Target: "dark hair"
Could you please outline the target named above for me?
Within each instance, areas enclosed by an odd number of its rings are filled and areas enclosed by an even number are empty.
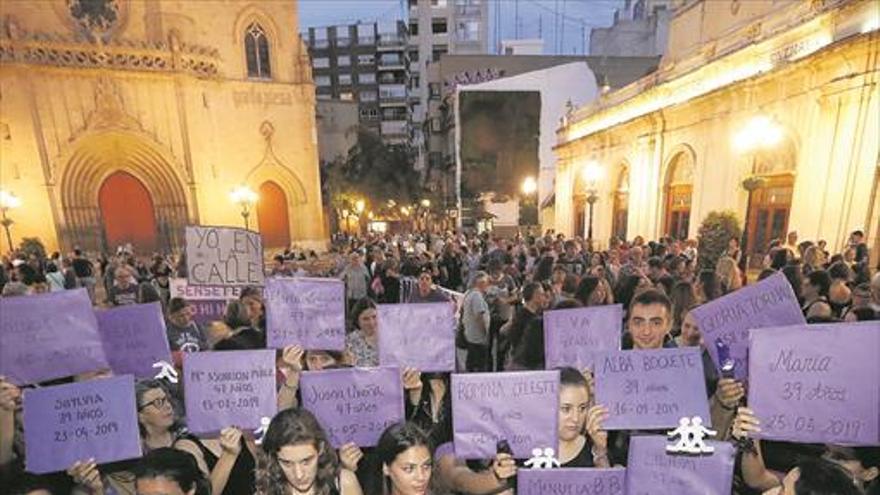
[[[855,236],[864,237],[864,234],[862,230],[856,230],[851,233],[851,236]]]
[[[654,286],[662,286],[664,292],[668,295],[670,294],[673,287],[675,283],[675,279],[669,275],[664,275],[657,280],[657,284]]]
[[[542,282],[550,279],[551,277],[554,266],[554,261],[552,257],[548,256],[543,256],[538,262],[536,266],[534,275],[533,280],[540,282]]]
[[[760,281],[771,276],[776,273],[777,273],[777,271],[771,268],[764,268],[759,274],[757,280]]]
[[[169,300],[167,313],[170,315],[172,315],[186,308],[189,304],[185,299],[178,297],[174,297]]]
[[[690,282],[680,281],[674,285],[668,295],[673,307],[673,330],[680,329],[685,315],[688,309],[695,305],[697,301],[693,286]]]
[[[372,299],[368,297],[364,297],[356,302],[352,310],[352,326],[356,329],[360,329],[358,322],[360,315],[365,311],[369,309],[376,309],[376,304]]]
[[[233,329],[250,326],[251,323],[248,317],[247,310],[243,303],[239,300],[233,300],[228,302],[223,320],[226,325]],[[169,309],[172,305],[173,304],[169,304]],[[169,313],[171,312],[170,308]]]
[[[823,459],[807,458],[798,463],[800,474],[799,478],[795,485],[795,494],[800,495],[859,495],[860,491],[853,482],[853,478],[845,469],[834,463]]]
[[[537,290],[543,288],[539,282],[529,282],[524,285],[522,291],[523,296],[523,300],[527,302],[532,300]]]
[[[242,289],[240,293],[239,300],[243,300],[248,297],[255,297],[262,300],[262,293],[258,287],[251,286],[247,286]]]
[[[258,465],[256,473],[257,492],[263,495],[286,495],[288,483],[277,457],[279,451],[286,446],[304,443],[311,444],[318,452],[318,464],[317,475],[314,483],[315,493],[321,495],[328,495],[334,489],[339,472],[339,462],[336,451],[330,444],[323,429],[313,414],[304,408],[291,408],[280,411],[272,420],[263,439],[262,447],[258,452]]]
[[[797,265],[789,265],[782,268],[781,271],[788,281],[799,302],[802,298],[802,290],[803,274]]]
[[[134,469],[135,480],[156,478],[161,477],[175,482],[184,493],[194,489],[195,495],[211,495],[211,485],[200,469],[193,455],[171,447],[163,447],[151,451],[142,457]]]
[[[578,277],[572,274],[567,274],[563,282],[562,287],[562,292],[569,294],[573,294],[576,292],[578,285]]]
[[[400,422],[387,427],[381,436],[375,449],[377,467],[381,470],[383,466],[390,466],[397,457],[408,449],[416,447],[423,447],[427,449],[433,460],[434,448],[427,433],[415,424],[410,422]],[[379,477],[383,480],[384,493],[391,493],[390,479],[384,476]],[[364,490],[364,493],[383,493],[383,489],[378,487],[367,487],[372,489]]]
[[[180,410],[179,405],[166,384],[162,381],[157,379],[137,380],[135,384],[136,407],[139,413],[142,408],[144,395],[150,390],[159,389],[163,391],[167,400],[168,400],[174,411],[175,420],[170,429],[172,436],[178,433],[183,429],[183,425],[180,419]],[[138,425],[141,437],[146,437],[146,430],[139,420]]]
[[[142,304],[156,302],[161,300],[159,293],[155,286],[151,283],[145,281],[138,284],[137,297],[137,303]]]
[[[27,495],[35,491],[44,490],[53,495],[57,492],[51,481],[44,476],[39,476],[24,472],[26,473],[19,473],[15,476],[19,479],[12,478],[9,488],[8,495]]]
[[[840,279],[846,281],[850,279],[853,273],[849,266],[843,261],[839,261],[834,263],[829,266],[828,271],[829,276],[833,279]]]
[[[705,297],[705,302],[708,302],[718,298],[722,295],[722,290],[720,278],[714,270],[701,270],[698,276],[699,283],[701,284],[703,293]]]
[[[647,260],[647,264],[649,268],[658,268],[658,269],[663,267],[663,261],[660,257],[656,256],[652,256]]]
[[[583,387],[589,389],[587,380],[581,372],[574,368],[570,367],[559,367],[560,375],[560,387],[568,386],[579,387]]]
[[[788,262],[790,250],[788,248],[780,247],[773,251],[771,258],[771,268],[779,270],[786,266]]]
[[[636,275],[626,275],[619,279],[616,290],[615,299],[623,305],[627,309],[630,307],[633,297],[641,279]]]
[[[651,305],[658,304],[663,305],[666,309],[667,315],[672,316],[672,304],[669,298],[661,292],[655,289],[647,289],[647,290],[640,292],[632,299],[631,308],[635,307],[637,305]]]
[[[828,296],[831,283],[831,278],[827,272],[823,270],[816,270],[807,275],[808,282],[809,284],[817,287],[819,295],[826,297]]]
[[[596,276],[588,275],[583,277],[582,277],[574,293],[574,297],[583,305],[585,306],[589,305],[589,299],[600,283],[600,279]]]

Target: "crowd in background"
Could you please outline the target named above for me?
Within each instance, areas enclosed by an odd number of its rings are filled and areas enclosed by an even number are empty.
[[[489,235],[433,234],[372,234],[365,237],[337,236],[326,254],[290,249],[269,258],[267,276],[339,278],[344,281],[348,327],[345,352],[306,350],[293,346],[278,351],[278,411],[261,446],[232,424],[215,439],[201,439],[187,433],[180,388],[158,380],[137,383],[136,394],[145,458],[101,467],[85,458],[66,473],[38,477],[23,473],[20,389],[0,378],[0,483],[18,494],[70,493],[327,494],[514,493],[515,462],[505,451],[482,462],[465,462],[443,447],[453,440],[449,375],[403,370],[407,421],[388,428],[375,448],[363,449],[351,444],[334,451],[317,419],[298,405],[300,371],[379,365],[377,303],[447,302],[456,304],[458,326],[456,340],[462,373],[545,369],[542,313],[546,310],[617,304],[623,305],[622,349],[654,349],[683,346],[705,347],[692,309],[781,271],[790,283],[808,323],[880,320],[880,275],[872,272],[863,233],[855,230],[842,250],[832,254],[826,241],[799,240],[795,231],[771,243],[764,258],[751,264],[734,237],[708,267],[696,241],[666,238],[647,242],[639,236],[630,242],[613,240],[605,250],[591,250],[587,241],[548,233],[540,237],[493,238]],[[165,313],[169,344],[179,366],[181,353],[266,348],[265,304],[259,289],[249,287],[227,304],[224,316],[203,326],[195,323],[191,301],[172,296],[171,278],[186,278],[186,259],[169,255],[141,256],[129,245],[111,255],[89,256],[80,251],[43,257],[14,252],[3,260],[0,277],[3,298],[85,287],[96,307],[160,302]],[[851,447],[751,441],[749,434],[759,427],[759,413],[745,407],[745,384],[718,375],[704,347],[706,389],[714,426],[722,437],[740,445],[736,473],[735,493],[836,494],[880,493],[880,447]],[[561,369],[558,458],[565,467],[605,467],[626,464],[630,431],[606,431],[601,427],[609,411],[595,402],[589,370]],[[105,371],[65,381],[96,379]]]

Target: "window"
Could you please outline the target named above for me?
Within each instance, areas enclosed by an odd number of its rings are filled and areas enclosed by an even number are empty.
[[[358,55],[358,64],[361,65],[374,65],[375,63],[375,56],[371,54],[361,54],[363,55]]]
[[[340,100],[347,101],[353,101],[353,93],[351,92],[341,92],[340,95]]]
[[[442,55],[448,53],[448,47],[445,45],[434,45],[432,52],[432,62],[436,63],[439,62]]]
[[[375,73],[358,73],[358,84],[376,84],[376,77]]]
[[[370,45],[375,43],[375,29],[373,24],[358,24],[357,27],[358,45]]]
[[[363,91],[359,92],[359,101],[364,102],[373,102],[377,101],[377,94],[375,90],[371,91]]]
[[[329,86],[331,85],[331,81],[329,76],[323,75],[319,75],[314,77],[314,81],[316,86]]]
[[[418,26],[418,22],[410,22],[409,25],[409,34],[412,36],[417,36],[419,32]]]
[[[457,23],[457,38],[462,41],[478,41],[480,34],[480,21],[461,21]]]
[[[420,75],[418,74],[411,74],[410,79],[411,82],[410,87],[413,89],[418,89],[420,86]]]
[[[329,44],[327,36],[327,28],[314,28],[313,32],[314,38],[313,46],[316,48],[328,48]]]
[[[360,116],[363,120],[372,121],[378,120],[378,112],[376,108],[363,108],[359,110]]]
[[[337,57],[337,65],[341,67],[347,67],[351,65],[351,57],[347,55],[342,55]]]
[[[257,23],[252,23],[247,28],[245,34],[245,40],[246,60],[248,77],[266,79],[271,78],[271,72],[268,40],[262,27]]]
[[[418,62],[419,60],[419,52],[418,50],[414,50],[409,52],[409,58],[411,62]]]
[[[325,57],[321,57],[319,58],[314,58],[313,61],[313,68],[329,68],[330,64],[329,63],[329,58]]]
[[[351,74],[339,74],[338,76],[339,84],[345,86],[350,86],[352,82],[352,78]]]
[[[440,84],[438,83],[429,83],[429,93],[430,99],[440,99]]]
[[[443,34],[447,33],[447,20],[444,18],[432,18],[432,33],[437,34]]]

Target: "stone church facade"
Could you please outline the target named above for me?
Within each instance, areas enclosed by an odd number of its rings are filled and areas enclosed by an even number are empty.
[[[140,253],[181,249],[186,224],[242,226],[241,206],[230,200],[230,191],[245,184],[260,195],[250,219],[251,229],[260,231],[268,249],[292,245],[319,249],[326,241],[321,203],[315,124],[315,99],[307,50],[298,37],[297,3],[204,0],[189,2],[165,0],[48,0],[36,2],[0,2],[0,188],[19,196],[23,205],[7,213],[14,221],[12,238],[39,237],[50,250],[81,248],[92,251],[107,250],[131,242]]]

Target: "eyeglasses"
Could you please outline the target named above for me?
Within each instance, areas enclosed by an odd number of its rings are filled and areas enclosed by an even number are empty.
[[[161,409],[171,404],[170,400],[166,397],[160,397],[144,404],[139,407],[137,411],[141,411],[145,409],[150,406],[154,406],[157,409]]]

